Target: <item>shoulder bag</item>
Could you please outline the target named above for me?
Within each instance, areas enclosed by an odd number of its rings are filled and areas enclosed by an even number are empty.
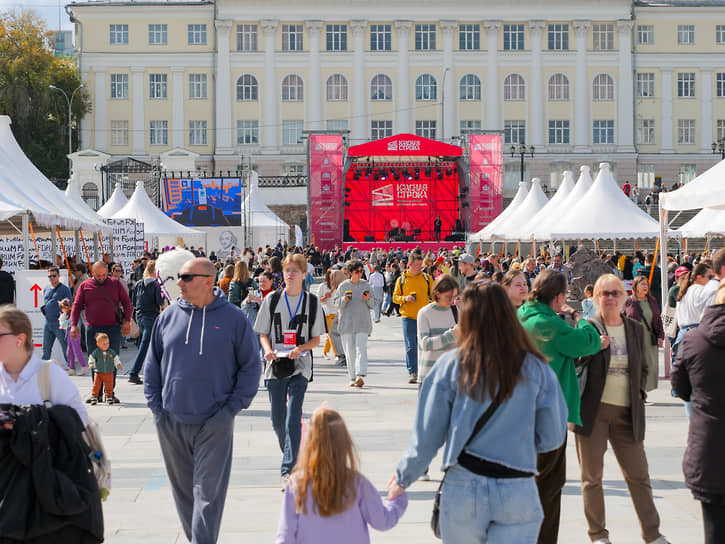
[[[99,289],[103,295],[109,302],[114,310],[116,320],[118,324],[122,324],[124,319],[124,315],[125,315],[124,311],[120,305],[114,303],[102,285],[98,285]]]

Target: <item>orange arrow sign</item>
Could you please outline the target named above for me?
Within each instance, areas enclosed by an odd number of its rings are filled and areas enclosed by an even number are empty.
[[[38,308],[38,292],[43,290],[42,289],[36,282],[30,289],[30,290],[34,292],[34,307]]]

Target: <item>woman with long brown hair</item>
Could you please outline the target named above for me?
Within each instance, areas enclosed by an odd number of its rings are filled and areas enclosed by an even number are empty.
[[[394,498],[421,476],[437,452],[444,443],[443,470],[447,472],[441,488],[440,505],[440,535],[446,544],[477,541],[536,543],[543,514],[534,479],[537,453],[555,450],[565,441],[567,408],[554,372],[546,365],[538,348],[520,324],[506,292],[501,285],[472,283],[463,292],[460,305],[460,347],[440,357],[424,381],[421,389],[414,431],[409,448],[400,461],[390,486],[389,498]],[[474,436],[477,421],[486,413],[491,416]],[[473,501],[477,495],[490,497],[488,501]]]
[[[646,353],[648,370],[646,391],[657,390],[659,370],[659,354],[658,349],[662,347],[665,335],[660,310],[659,302],[650,292],[650,287],[646,276],[637,276],[634,280],[632,286],[632,294],[625,302],[623,311],[626,316],[643,324],[647,332]]]

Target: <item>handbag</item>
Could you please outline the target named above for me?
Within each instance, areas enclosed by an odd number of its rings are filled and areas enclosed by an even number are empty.
[[[51,292],[49,298],[48,296],[48,301],[51,300],[54,295],[60,286],[60,284],[54,288]],[[42,315],[45,317],[45,311],[47,304],[47,302],[42,305],[41,305],[39,309]]]
[[[477,421],[475,425],[472,433],[462,448],[461,454],[492,416],[500,404],[498,396],[491,403],[487,409]],[[431,520],[431,528],[434,534],[437,538],[441,538],[440,531],[440,502],[443,484],[445,480],[445,472],[435,495]]]
[[[272,362],[272,372],[275,378],[285,378],[290,376],[294,373],[295,369],[295,361],[287,357],[280,357]]]
[[[678,325],[676,315],[676,308],[666,305],[665,310],[662,314],[662,319],[664,327],[665,335],[670,338],[675,338],[677,334]]]

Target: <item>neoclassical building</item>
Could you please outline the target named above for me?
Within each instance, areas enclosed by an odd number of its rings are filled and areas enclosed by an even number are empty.
[[[271,1],[99,1],[68,4],[67,9],[76,25],[77,60],[94,108],[82,122],[82,146],[110,155],[111,159],[129,157],[146,162],[174,150],[187,150],[200,170],[234,170],[241,164],[255,164],[263,175],[304,173],[304,130],[324,129],[345,131],[350,145],[406,131],[455,143],[468,131],[502,131],[506,150],[523,141],[535,149],[534,157],[527,156],[525,176],[538,176],[553,188],[564,170],[609,161],[620,183],[628,179],[647,189],[659,175],[666,186],[693,178],[720,159],[710,146],[725,135],[725,7],[710,2],[593,0],[495,2],[464,0],[455,3],[405,0],[394,2]],[[505,154],[505,192],[512,193],[519,178],[519,157]]]

